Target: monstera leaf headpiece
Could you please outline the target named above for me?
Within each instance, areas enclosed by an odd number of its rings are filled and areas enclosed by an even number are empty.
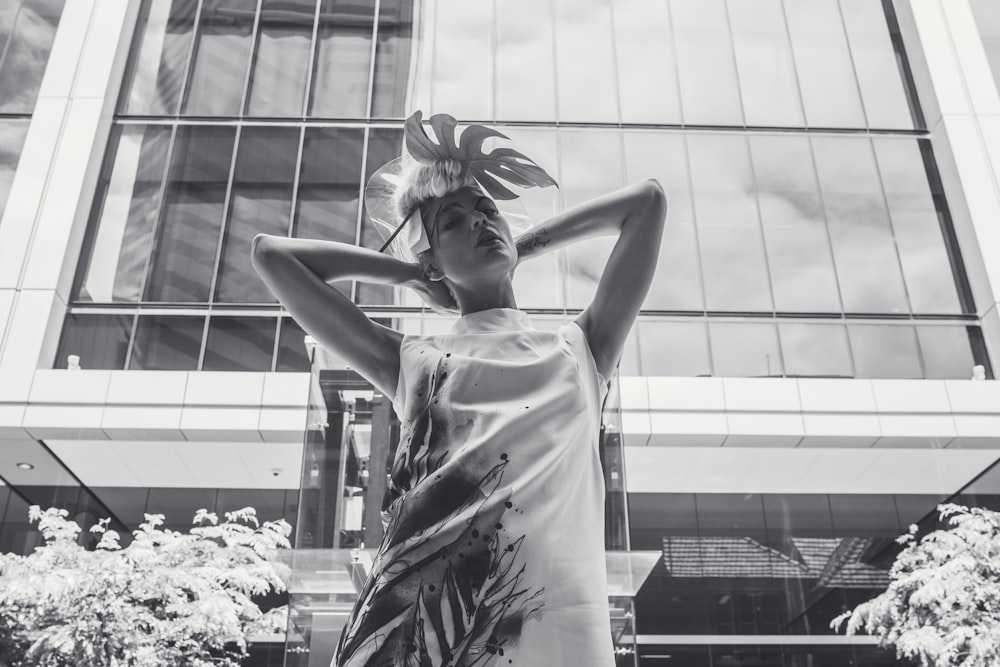
[[[404,155],[386,164],[373,175],[366,186],[365,207],[384,241],[380,252],[391,246],[394,254],[410,261],[429,247],[420,212],[420,205],[432,197],[441,197],[464,186],[478,186],[486,195],[499,202],[514,200],[519,196],[502,182],[521,188],[557,186],[556,181],[531,159],[510,147],[498,147],[485,154],[481,147],[488,138],[509,139],[505,135],[494,129],[480,125],[468,125],[456,140],[457,119],[447,114],[434,114],[429,120],[437,142],[432,140],[423,129],[421,112],[417,111],[404,122]],[[514,228],[531,226],[518,216],[504,209],[504,216]]]

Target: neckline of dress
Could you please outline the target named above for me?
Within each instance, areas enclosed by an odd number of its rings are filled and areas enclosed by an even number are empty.
[[[451,333],[456,334],[526,330],[533,328],[529,317],[523,312],[515,308],[500,307],[469,313],[460,317],[454,324]]]

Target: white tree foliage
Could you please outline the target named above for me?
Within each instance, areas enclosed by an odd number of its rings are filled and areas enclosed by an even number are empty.
[[[165,516],[146,514],[130,545],[122,549],[117,532],[107,529],[110,520],[104,518],[89,530],[101,535],[96,550],[88,550],[76,543],[81,527],[68,519],[66,509],[30,507],[30,522],[37,522],[45,542],[30,555],[0,554],[0,665],[50,667],[90,666],[95,667],[149,666],[236,667],[247,654],[247,633],[274,626],[276,614],[263,615],[251,596],[284,591],[279,564],[271,559],[278,549],[289,548],[290,525],[283,520],[259,524],[253,507],[227,513],[221,524],[215,514],[199,509],[189,534],[160,529]]]
[[[938,506],[942,521],[946,519],[951,528],[934,531],[917,541],[915,524],[896,542],[906,545],[890,569],[890,584],[885,592],[834,619],[830,626],[837,630],[846,619],[848,636],[860,631],[876,636],[883,647],[895,646],[898,655],[918,662],[923,667],[994,667],[1000,664],[1000,513],[980,508],[967,508],[953,503]]]

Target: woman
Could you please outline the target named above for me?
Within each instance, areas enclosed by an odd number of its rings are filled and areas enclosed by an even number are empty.
[[[403,167],[385,179],[388,189],[368,186],[368,211],[391,210],[401,220],[395,258],[351,245],[259,235],[253,242],[253,264],[265,282],[302,327],[391,398],[403,426],[383,507],[385,535],[366,583],[340,639],[334,665],[351,667],[475,665],[606,667],[613,665],[604,555],[604,483],[597,449],[601,406],[627,336],[654,275],[666,210],[663,190],[650,179],[562,212],[515,239],[495,200],[514,197],[497,179],[528,187],[555,185],[543,170],[518,152],[503,147],[487,155],[479,150],[484,139],[502,134],[473,125],[455,142],[455,119],[441,114],[430,118],[438,142],[428,139],[417,113],[406,121]],[[522,261],[601,233],[619,235],[590,305],[571,323],[554,332],[536,330],[517,307],[510,279]],[[410,287],[438,309],[456,309],[462,314],[450,335],[410,336],[376,324],[328,282],[354,280]]]

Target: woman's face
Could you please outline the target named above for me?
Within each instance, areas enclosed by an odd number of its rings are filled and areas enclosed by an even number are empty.
[[[465,284],[488,279],[496,279],[509,274],[516,264],[517,254],[508,224],[498,211],[494,202],[475,187],[465,187],[428,203],[424,217],[435,264],[450,281],[460,284]]]

